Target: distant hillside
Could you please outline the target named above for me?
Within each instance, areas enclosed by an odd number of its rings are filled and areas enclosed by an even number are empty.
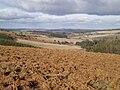
[[[68,33],[72,32],[76,32],[79,33],[77,32],[82,33],[88,32],[99,31],[106,31],[110,30],[108,31],[115,30],[120,30],[120,28],[112,29],[113,28],[109,29],[70,29],[72,28],[67,29],[63,28],[59,29],[61,28],[57,29],[46,29],[36,28],[38,29],[34,28],[18,28],[14,29],[16,28],[10,29],[3,29],[1,28],[0,30],[7,31],[41,31],[45,32],[43,31],[48,32],[64,32]]]

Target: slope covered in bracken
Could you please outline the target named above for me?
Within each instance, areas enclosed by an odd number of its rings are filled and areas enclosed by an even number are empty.
[[[0,46],[0,90],[120,90],[120,55],[104,54],[99,53],[95,53],[80,51],[59,50],[42,49],[32,48],[12,47],[10,47]]]

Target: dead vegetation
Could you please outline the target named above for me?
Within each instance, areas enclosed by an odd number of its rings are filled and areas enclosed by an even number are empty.
[[[40,49],[31,48],[11,47],[0,46],[0,90],[120,90],[120,55],[105,54],[97,53],[99,54],[94,53],[90,53],[82,51],[78,51],[60,50]]]

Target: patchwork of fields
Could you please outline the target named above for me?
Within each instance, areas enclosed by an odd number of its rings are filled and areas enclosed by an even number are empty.
[[[68,45],[64,45],[56,44],[46,43],[34,41],[26,40],[21,39],[17,39],[17,42],[31,45],[37,47],[47,48],[52,49],[63,49],[74,50],[78,50],[83,49],[79,46],[77,46],[73,45],[75,46]]]

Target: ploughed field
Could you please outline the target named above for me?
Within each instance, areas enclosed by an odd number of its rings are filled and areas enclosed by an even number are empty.
[[[32,48],[14,47],[0,46],[0,90],[120,90],[120,55],[95,53],[88,52],[82,51],[56,50],[44,49]]]

